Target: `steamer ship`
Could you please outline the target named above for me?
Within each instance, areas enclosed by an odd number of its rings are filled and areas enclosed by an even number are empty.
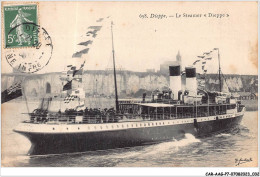
[[[113,68],[115,91],[115,108],[105,109],[90,109],[84,106],[85,95],[82,85],[78,83],[82,78],[83,72],[81,71],[72,81],[76,86],[66,93],[67,97],[63,101],[57,100],[53,97],[42,98],[39,108],[35,109],[32,113],[28,113],[30,120],[22,122],[14,131],[23,135],[31,141],[31,147],[27,155],[37,155],[56,154],[80,152],[118,148],[137,146],[158,143],[175,139],[181,139],[185,137],[185,133],[189,133],[197,137],[207,136],[214,132],[221,132],[232,128],[239,124],[245,112],[245,108],[242,104],[229,94],[221,92],[221,77],[220,58],[218,54],[219,66],[219,92],[215,92],[197,89],[196,68],[192,67],[185,67],[186,83],[183,89],[181,76],[182,74],[181,65],[169,66],[170,90],[166,91],[153,93],[150,100],[146,100],[146,95],[144,92],[142,101],[130,100],[118,100],[115,60],[114,50],[112,25],[111,24],[113,64]],[[68,70],[67,77],[72,73]],[[61,109],[62,105],[66,107]]]

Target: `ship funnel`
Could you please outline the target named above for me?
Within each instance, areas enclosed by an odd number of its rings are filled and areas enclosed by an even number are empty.
[[[189,92],[189,95],[193,96],[197,95],[197,87],[196,72],[196,68],[192,67],[187,67],[185,68],[186,76],[186,90],[190,91]]]
[[[170,82],[170,89],[171,89],[173,94],[173,98],[174,100],[178,100],[178,93],[181,89],[181,80],[180,69],[180,65],[175,65],[177,66],[169,66]]]

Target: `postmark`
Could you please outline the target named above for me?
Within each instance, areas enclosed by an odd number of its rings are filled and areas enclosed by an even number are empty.
[[[37,33],[32,33],[35,32],[29,29],[25,27],[27,27],[27,26],[21,24],[28,23],[32,23],[38,25],[37,10],[38,12],[37,4],[24,4],[22,5],[11,5],[5,6],[3,7],[4,25],[4,42],[5,48],[15,48],[28,47],[32,47],[35,45],[32,41],[39,41]]]
[[[28,48],[21,48],[7,49],[6,54],[5,52],[5,57],[10,66],[16,71],[22,72],[25,73],[34,73],[40,70],[49,63],[49,59],[50,60],[52,55],[53,47],[52,41],[50,36],[46,30],[38,25],[33,23],[21,23],[23,24],[19,24],[25,29],[27,29],[28,33],[29,34],[36,35],[37,33],[38,38],[34,37],[31,37],[30,39],[32,47]],[[16,26],[16,27],[10,29],[9,33],[11,33],[16,30],[16,28],[20,27],[21,26]],[[41,39],[41,41],[40,41],[36,39]]]

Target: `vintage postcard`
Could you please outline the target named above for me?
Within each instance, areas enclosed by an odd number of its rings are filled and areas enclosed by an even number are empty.
[[[258,167],[258,162],[258,21],[258,2],[100,2],[32,2],[1,2],[2,15],[1,76],[1,121],[2,167]]]

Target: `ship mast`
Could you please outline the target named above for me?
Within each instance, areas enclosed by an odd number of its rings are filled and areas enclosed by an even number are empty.
[[[222,89],[221,86],[222,88],[221,84],[222,86],[221,79],[221,72],[220,59],[219,48],[217,48],[218,52],[218,56],[219,68],[219,89],[221,93]]]
[[[112,31],[113,22],[111,22],[111,28],[112,42],[112,47],[113,61],[114,78],[115,92],[115,97],[116,111],[117,113],[119,110],[118,96],[117,89],[117,84],[116,75],[115,60],[115,53],[114,49],[113,34],[113,29]]]

